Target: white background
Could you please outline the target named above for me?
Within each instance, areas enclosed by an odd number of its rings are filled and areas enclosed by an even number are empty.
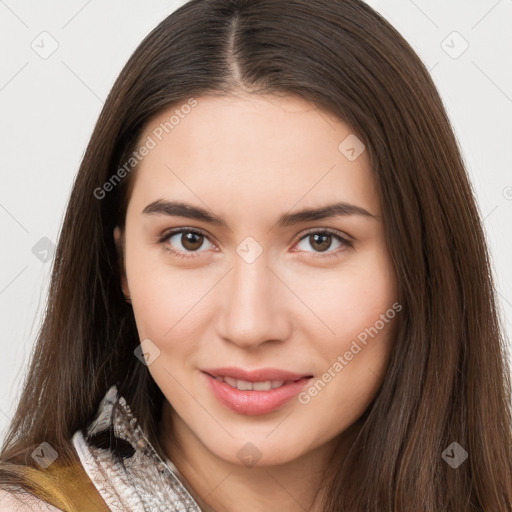
[[[156,0],[144,1],[54,0],[42,2],[34,0],[0,0],[0,247],[0,339],[2,356],[0,360],[0,437],[9,422],[45,306],[51,261],[41,262],[31,250],[44,237],[56,243],[71,186],[104,100],[125,62],[147,33],[183,2]],[[430,70],[450,116],[475,190],[487,233],[495,272],[502,316],[510,339],[512,311],[512,128],[512,0],[371,0],[370,4],[397,28],[417,52]],[[44,60],[32,47],[49,50],[54,44],[59,47]],[[459,57],[453,59],[465,46],[464,39],[469,46]]]

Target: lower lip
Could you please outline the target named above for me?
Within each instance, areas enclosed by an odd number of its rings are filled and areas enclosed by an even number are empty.
[[[272,389],[268,391],[240,390],[214,378],[208,374],[204,373],[210,387],[218,401],[235,412],[247,415],[261,415],[270,413],[278,409],[298,395],[310,378],[306,377],[286,384],[278,388]]]

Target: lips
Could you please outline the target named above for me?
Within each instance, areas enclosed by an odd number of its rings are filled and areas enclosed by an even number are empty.
[[[245,370],[233,367],[202,370],[207,380],[207,384],[219,402],[230,409],[240,414],[253,415],[267,414],[280,408],[300,392],[312,376],[307,374],[302,374],[276,369]]]

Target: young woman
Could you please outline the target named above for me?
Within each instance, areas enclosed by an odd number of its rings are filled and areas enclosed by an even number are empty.
[[[19,405],[0,454],[1,507],[12,511],[17,502],[32,510],[128,510],[373,512],[378,511],[512,511],[512,453],[509,370],[482,225],[453,132],[439,96],[424,65],[400,35],[383,18],[360,0],[191,0],[162,22],[139,46],[119,76],[102,111],[74,185],[55,256],[48,306]]]

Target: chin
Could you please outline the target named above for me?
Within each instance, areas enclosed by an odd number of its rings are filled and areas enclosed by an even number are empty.
[[[208,442],[204,444],[215,456],[223,460],[227,463],[250,468],[255,466],[262,467],[274,466],[286,464],[302,456],[310,447],[298,439],[304,439],[304,437],[297,439],[286,436],[284,439],[277,436],[273,439],[266,438],[268,431],[258,436],[253,436],[235,437],[227,443],[216,443],[212,438],[208,438]]]

